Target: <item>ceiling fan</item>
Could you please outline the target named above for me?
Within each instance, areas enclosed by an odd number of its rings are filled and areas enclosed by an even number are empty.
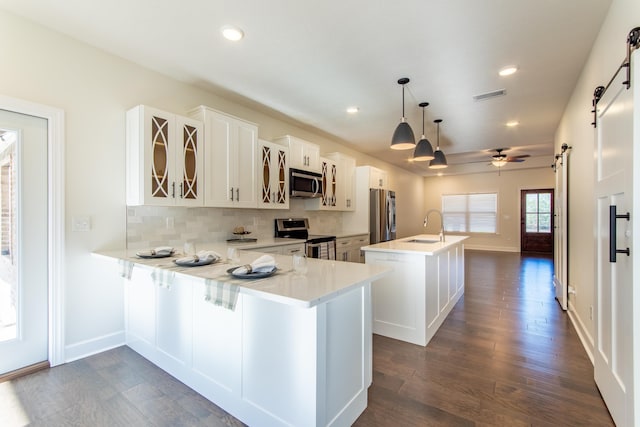
[[[531,156],[527,154],[514,156],[508,156],[502,152],[509,149],[505,148],[498,148],[493,150],[495,150],[497,154],[493,155],[492,158],[491,164],[499,168],[511,162],[523,162],[525,158],[529,157]]]

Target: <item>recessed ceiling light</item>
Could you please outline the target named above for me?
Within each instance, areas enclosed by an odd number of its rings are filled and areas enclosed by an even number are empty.
[[[237,41],[241,40],[244,36],[244,32],[239,28],[235,26],[227,25],[221,28],[222,35],[227,39],[231,41]]]
[[[352,114],[358,113],[359,112],[359,108],[356,106],[351,106],[346,109],[347,113]]]
[[[437,175],[438,177],[442,177],[444,175],[443,172],[438,172]]]
[[[506,123],[506,126],[509,127],[514,127],[519,125],[519,122],[514,120],[512,121],[510,121]]]
[[[503,68],[499,71],[499,75],[502,76],[508,76],[513,74],[517,72],[518,68],[515,66],[509,66]]]

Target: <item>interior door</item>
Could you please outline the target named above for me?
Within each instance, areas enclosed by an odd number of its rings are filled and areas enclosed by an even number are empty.
[[[542,189],[538,190],[521,190],[521,252],[530,252],[553,253],[554,212],[553,189]]]
[[[555,296],[561,307],[564,311],[568,309],[568,267],[567,263],[568,247],[568,181],[568,152],[565,150],[560,156],[560,162],[556,162],[555,176],[556,180],[555,192],[554,213],[554,277],[553,282],[555,289]]]
[[[637,88],[627,89],[623,82],[626,78],[626,69],[623,68],[612,81],[597,105],[597,131],[595,153],[596,180],[595,186],[596,244],[595,275],[596,279],[594,357],[594,377],[603,398],[615,423],[620,426],[637,425],[637,417],[634,413],[634,394],[635,388],[633,366],[636,329],[637,322],[633,317],[640,309],[640,304],[634,301],[638,296],[634,294],[632,257],[623,253],[610,255],[610,248],[628,249],[633,254],[631,235],[632,208],[634,203],[633,194],[633,139],[639,136],[634,134],[633,92],[638,92]],[[618,215],[630,214],[631,221],[611,215],[611,206],[615,206]],[[640,72],[634,71],[634,83],[640,78]],[[637,60],[638,50],[633,56]],[[634,102],[639,101],[637,94]]]
[[[48,185],[47,150],[47,119],[0,110],[0,239],[1,243],[0,262],[0,375],[23,367],[48,360],[48,248],[48,217],[47,194]]]

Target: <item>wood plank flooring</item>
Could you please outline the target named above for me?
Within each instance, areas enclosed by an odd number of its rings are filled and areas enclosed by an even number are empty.
[[[523,256],[519,254],[466,251],[466,295],[456,306],[428,346],[422,347],[375,335],[373,343],[374,382],[369,391],[369,406],[356,422],[356,426],[611,426],[612,422],[593,382],[593,368],[567,317],[555,302],[551,283],[552,261],[547,257]],[[239,426],[244,425],[125,346],[90,357],[0,384],[0,426]]]
[[[466,251],[465,295],[452,311],[426,348],[374,335],[373,384],[369,391],[369,406],[357,421],[355,426],[600,426],[614,426],[593,380],[593,367],[569,319],[555,300],[552,282],[553,262],[550,256],[476,251]]]

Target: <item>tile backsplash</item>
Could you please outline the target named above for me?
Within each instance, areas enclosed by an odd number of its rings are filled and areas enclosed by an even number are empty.
[[[312,233],[334,234],[342,230],[342,212],[308,211],[304,210],[304,199],[291,199],[289,210],[240,209],[222,208],[198,208],[137,206],[127,207],[127,228],[126,233],[127,249],[142,249],[164,245],[181,247],[187,240],[196,243],[215,242],[222,242],[235,236],[231,233],[235,227],[242,226],[251,233],[248,237],[260,239],[272,238],[274,234],[274,219],[286,217],[308,217]]]

